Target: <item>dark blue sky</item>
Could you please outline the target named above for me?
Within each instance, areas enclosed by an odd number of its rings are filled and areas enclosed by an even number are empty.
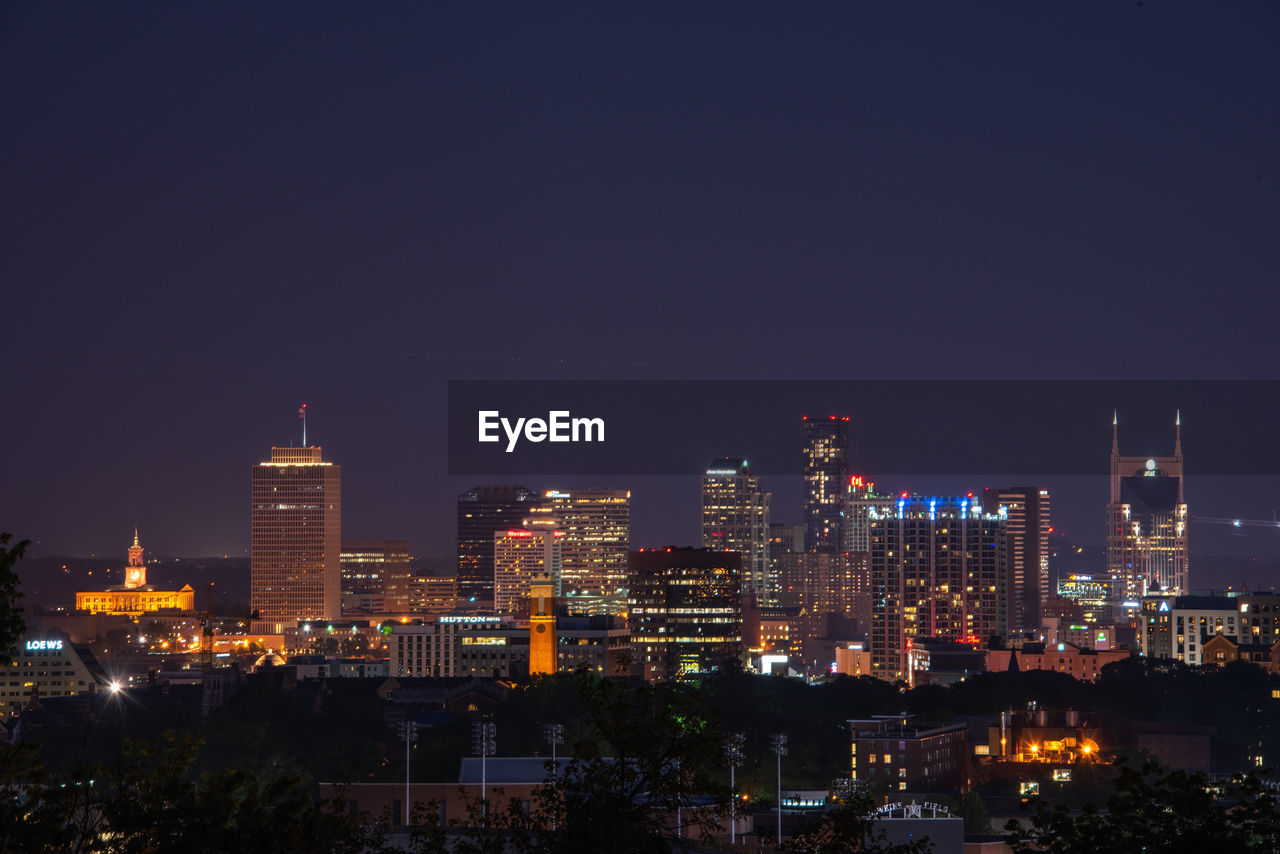
[[[873,4],[305,4],[6,4],[0,13],[3,334],[0,526],[39,540],[41,552],[122,552],[134,523],[161,553],[236,552],[248,543],[248,467],[293,434],[296,402],[312,404],[312,437],[344,465],[344,528],[353,537],[408,537],[426,555],[451,551],[454,495],[471,484],[445,476],[445,381],[457,378],[1274,378],[1280,221],[1280,7],[1273,3],[933,3]],[[693,540],[696,482],[662,481],[636,513],[640,541]],[[1206,512],[1270,516],[1272,487],[1255,484]],[[1084,503],[1072,511],[1083,540],[1102,539],[1102,509]],[[725,455],[751,455],[726,431]],[[1162,425],[1167,413],[1134,413],[1135,420]]]

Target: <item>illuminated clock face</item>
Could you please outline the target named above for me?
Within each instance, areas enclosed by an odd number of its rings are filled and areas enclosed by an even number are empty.
[[[1147,471],[1155,471],[1156,467],[1156,463],[1154,459],[1148,459],[1145,465]]]
[[[538,624],[536,628],[538,633],[544,633],[546,630],[546,626],[543,624]]]

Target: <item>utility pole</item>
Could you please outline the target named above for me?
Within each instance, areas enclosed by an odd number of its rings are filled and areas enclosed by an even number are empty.
[[[725,749],[729,765],[731,781],[731,846],[736,845],[736,779],[735,774],[736,768],[743,764],[745,736],[742,732],[738,732],[728,736],[725,741]]]
[[[410,745],[418,742],[418,724],[407,719],[399,723],[400,736],[404,739],[406,748],[406,770],[404,812],[404,823],[407,828],[411,823],[410,794]]]
[[[771,745],[777,757],[777,844],[780,849],[782,836],[782,814],[781,791],[781,757],[787,754],[787,734],[776,734],[771,737]]]

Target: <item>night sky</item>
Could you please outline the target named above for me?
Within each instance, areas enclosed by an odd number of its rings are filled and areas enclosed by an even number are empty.
[[[0,292],[3,296],[0,528],[37,541],[36,554],[120,554],[137,524],[150,551],[163,554],[245,553],[250,466],[297,436],[296,404],[310,403],[310,438],[344,466],[344,534],[350,538],[409,538],[420,555],[451,554],[455,495],[481,479],[446,475],[446,382],[451,379],[852,379],[856,378],[1275,379],[1280,244],[1280,5],[1270,2],[1148,3],[476,4],[5,4],[0,10],[0,101],[3,105]],[[601,485],[634,487],[636,544],[696,540],[697,478],[601,478]],[[1271,517],[1276,478],[1244,478],[1245,483],[1188,485],[1192,513]],[[1104,477],[1054,507],[1080,542],[1102,542]],[[798,483],[776,483],[774,519],[800,521]],[[1171,412],[1128,412],[1143,436],[1165,437]],[[1103,419],[1093,443],[1104,476],[1110,425]],[[727,424],[722,455],[750,457]],[[1280,535],[1249,544],[1280,560]],[[944,491],[954,478],[899,487]]]

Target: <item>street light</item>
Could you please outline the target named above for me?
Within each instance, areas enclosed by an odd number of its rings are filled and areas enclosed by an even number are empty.
[[[725,750],[729,765],[731,780],[731,845],[736,845],[736,783],[735,770],[743,764],[744,754],[745,735],[741,732],[730,734],[725,741]]]
[[[483,813],[487,823],[488,810],[487,799],[487,777],[486,758],[496,754],[496,724],[488,721],[476,721],[473,725],[473,752],[481,756],[482,778],[482,801]]]
[[[399,724],[400,737],[404,739],[406,748],[406,770],[404,812],[405,826],[409,826],[411,822],[410,795],[410,745],[418,742],[418,723],[406,719]]]
[[[553,767],[553,781],[558,778],[559,770],[556,748],[564,742],[563,724],[555,723],[544,725],[544,735],[551,747]],[[557,830],[557,821],[556,810],[559,804],[553,804],[552,815],[552,831]]]
[[[771,736],[771,746],[777,757],[777,839],[776,843],[780,848],[782,836],[782,814],[781,791],[781,757],[787,754],[787,735],[779,733]]]

